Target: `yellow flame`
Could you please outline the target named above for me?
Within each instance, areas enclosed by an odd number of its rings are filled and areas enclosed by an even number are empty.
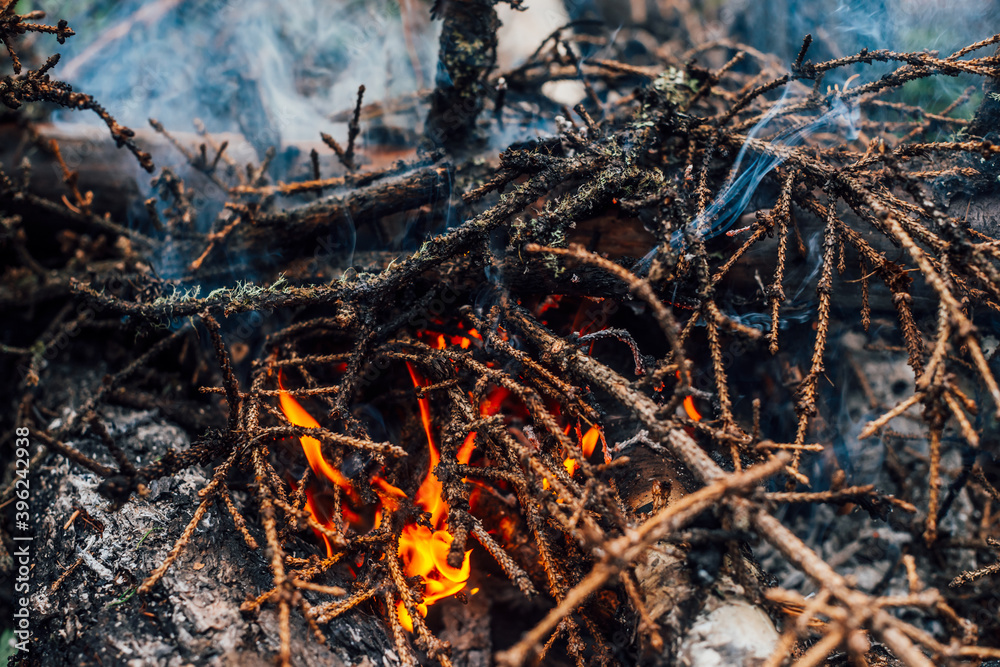
[[[427,606],[445,597],[453,596],[464,588],[471,572],[470,556],[471,550],[465,552],[462,567],[456,568],[449,565],[447,559],[454,537],[443,528],[449,507],[442,496],[443,486],[434,471],[440,460],[440,454],[434,440],[430,404],[426,396],[418,399],[423,426],[428,444],[430,463],[429,469],[416,494],[415,503],[430,514],[431,529],[425,525],[411,524],[405,526],[400,537],[398,553],[404,564],[404,571],[408,577],[420,576],[424,584],[424,601],[416,606],[421,616],[426,616]],[[461,462],[467,463],[474,447],[474,434],[469,434],[459,453]],[[399,619],[404,628],[413,631],[412,619],[401,602],[397,606]],[[415,387],[425,386],[425,381],[411,364],[406,363]]]
[[[572,458],[566,458],[563,463],[568,473],[572,478],[575,470],[578,466],[576,459]]]

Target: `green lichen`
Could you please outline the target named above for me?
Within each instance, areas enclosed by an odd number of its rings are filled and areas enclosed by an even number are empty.
[[[698,83],[687,76],[685,72],[674,67],[669,67],[650,85],[650,89],[655,95],[660,103],[669,108],[676,108],[685,104],[698,89]]]
[[[181,289],[176,285],[172,285],[172,292],[167,295],[161,295],[154,299],[151,305],[154,307],[167,306],[181,303],[198,299],[201,289],[198,285],[185,289]]]

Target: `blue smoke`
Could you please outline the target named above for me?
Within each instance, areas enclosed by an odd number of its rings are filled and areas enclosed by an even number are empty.
[[[788,152],[800,145],[809,137],[818,131],[836,129],[846,121],[845,139],[849,141],[856,139],[859,134],[855,126],[856,113],[838,98],[834,98],[833,106],[828,112],[804,126],[782,130],[768,140],[773,152],[763,153],[752,159],[747,167],[741,171],[741,167],[750,152],[750,142],[766,131],[788,103],[783,97],[747,135],[747,140],[741,148],[732,168],[732,174],[739,174],[727,183],[710,206],[689,225],[690,229],[705,239],[713,238],[729,230],[746,208],[764,177],[785,161]]]

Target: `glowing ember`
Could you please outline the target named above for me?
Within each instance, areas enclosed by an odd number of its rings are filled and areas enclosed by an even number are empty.
[[[510,544],[514,538],[517,526],[517,522],[509,517],[505,516],[500,519],[499,526],[499,533],[505,543]]]

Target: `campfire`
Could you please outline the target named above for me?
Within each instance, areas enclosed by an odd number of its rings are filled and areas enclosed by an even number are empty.
[[[62,20],[0,0],[0,34],[11,64],[0,80],[0,253],[1,362],[6,372],[0,569],[14,582],[4,598],[15,611],[9,653],[24,664],[308,663],[484,665],[985,665],[999,659],[997,467],[1000,159],[1000,35],[976,34],[989,10],[964,4],[936,16],[930,3],[841,3],[836,22],[806,8],[775,19],[758,7],[681,2],[598,4],[472,0],[400,5],[384,15],[343,2],[251,11],[231,3],[192,18],[179,0]],[[173,61],[151,66],[157,40],[179,28],[186,42]],[[360,26],[349,48],[320,29],[330,24]],[[197,82],[186,79],[200,43],[222,64],[201,63]],[[49,47],[82,39],[62,60]]]

